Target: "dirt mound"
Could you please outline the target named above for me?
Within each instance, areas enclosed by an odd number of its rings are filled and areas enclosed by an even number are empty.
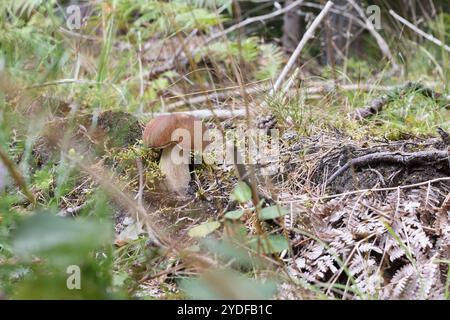
[[[142,137],[142,128],[137,118],[129,113],[118,111],[106,111],[97,115],[95,114],[80,115],[73,118],[63,117],[57,117],[49,121],[45,124],[41,134],[36,143],[33,152],[40,164],[48,162],[54,156],[57,151],[73,147],[80,148],[80,151],[91,151],[97,155],[103,154],[105,150],[116,147],[125,148],[134,144]]]

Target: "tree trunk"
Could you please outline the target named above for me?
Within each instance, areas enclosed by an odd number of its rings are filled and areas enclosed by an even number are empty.
[[[323,32],[323,63],[330,65],[334,64],[339,65],[343,63],[346,49],[347,41],[351,41],[351,38],[347,40],[347,34],[350,22],[348,18],[338,13],[329,12],[328,21],[327,20],[328,32]],[[350,4],[345,0],[334,0],[335,6],[336,8],[340,8],[347,12],[354,11]],[[354,33],[356,26],[354,22],[349,33]],[[360,4],[361,0],[355,0],[356,3]],[[355,12],[355,16],[359,16]]]
[[[282,45],[286,53],[292,53],[295,49],[299,42],[301,37],[301,21],[300,17],[298,13],[299,7],[294,7],[294,8],[285,13],[283,19],[283,25],[282,32],[283,30],[282,41]],[[293,3],[295,0],[286,0],[284,6],[286,7]]]

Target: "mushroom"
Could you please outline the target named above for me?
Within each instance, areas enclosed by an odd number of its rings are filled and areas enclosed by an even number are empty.
[[[176,192],[179,194],[185,194],[189,185],[190,177],[189,167],[190,151],[195,150],[202,151],[205,146],[203,139],[203,135],[205,131],[205,127],[201,121],[190,115],[184,114],[173,114],[169,115],[161,115],[154,118],[147,124],[143,133],[143,140],[146,147],[163,149],[160,160],[160,170],[165,176],[164,183],[168,191]]]

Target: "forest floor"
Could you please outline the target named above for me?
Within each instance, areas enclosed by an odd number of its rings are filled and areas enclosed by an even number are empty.
[[[382,2],[383,28],[375,30],[362,12],[358,14],[330,2],[325,5],[295,2],[303,16],[305,32],[293,53],[283,45],[282,15],[285,9],[277,2],[245,2],[242,14],[237,1],[87,1],[81,24],[74,30],[61,10],[67,5],[35,1],[2,1],[0,42],[0,298],[37,299],[189,299],[450,299],[450,108],[448,38],[450,16],[442,8],[420,14],[411,6],[411,20],[421,28],[419,34],[392,15],[405,5]],[[160,164],[161,150],[144,147],[143,130],[148,121],[160,113],[185,112],[202,119],[207,128],[231,134],[233,150],[240,150],[247,160],[242,167],[231,161],[208,162],[215,155],[205,153],[201,162],[190,166],[191,182],[184,195],[163,191]],[[329,31],[345,34],[346,49],[333,57],[334,37]],[[334,17],[351,17],[348,30],[329,30]],[[69,289],[68,274],[79,267],[81,290]],[[268,142],[268,148],[250,154],[256,140]]]
[[[269,265],[256,272],[263,278],[278,270],[284,273],[284,279],[278,282],[278,297],[284,299],[302,299],[310,297],[347,298],[441,298],[448,295],[448,263],[450,256],[450,139],[448,135],[450,113],[448,101],[424,94],[422,86],[410,88],[405,91],[396,91],[395,100],[387,100],[380,109],[361,118],[354,118],[354,109],[345,117],[335,114],[319,123],[313,110],[301,120],[282,115],[279,108],[261,107],[249,126],[269,131],[273,129],[279,130],[279,155],[270,174],[263,174],[264,166],[254,165],[257,191],[263,201],[261,209],[277,205],[283,208],[283,213],[261,222],[262,231],[257,229],[251,200],[238,201],[232,195],[238,181],[232,165],[196,165],[193,169],[191,185],[187,195],[182,197],[157,190],[159,151],[141,147],[141,134],[145,121],[123,112],[108,111],[98,115],[96,129],[90,131],[92,115],[78,117],[69,140],[79,153],[94,152],[100,160],[95,165],[108,167],[137,195],[142,188],[142,202],[154,225],[169,237],[173,246],[180,246],[212,258],[220,252],[229,258],[219,262],[232,267],[237,254],[232,250],[228,253],[212,248],[215,238],[236,237],[241,227],[248,236],[261,232],[269,237],[281,236],[288,240],[288,246],[266,251]],[[135,278],[131,291],[135,296],[151,298],[170,298],[182,296],[174,279],[199,272],[198,265],[188,263],[178,256],[171,254],[149,258],[146,250],[155,246],[145,235],[145,223],[130,215],[129,207],[117,205],[115,223],[117,254],[116,271]],[[54,147],[64,137],[55,137],[54,132],[67,132],[68,118],[63,115],[45,125],[51,135],[40,136],[33,155],[42,166],[51,159]],[[85,206],[90,190],[99,183],[89,174],[82,174],[77,188],[65,200],[60,215],[74,215]],[[424,132],[415,133],[407,123],[396,123],[395,114],[399,108],[415,122],[420,108],[434,108],[442,121],[423,127]],[[213,241],[206,245],[196,236],[192,236],[190,229],[217,222],[213,228],[201,236]],[[221,123],[225,128],[245,127],[250,124],[238,116]],[[367,103],[369,109],[384,95],[378,94]],[[388,131],[396,136],[385,137],[387,126],[397,129]],[[408,102],[414,104],[410,111],[403,108]],[[236,268],[250,271],[245,263]],[[143,163],[143,170],[139,171],[139,160]],[[152,263],[150,274],[147,264]]]

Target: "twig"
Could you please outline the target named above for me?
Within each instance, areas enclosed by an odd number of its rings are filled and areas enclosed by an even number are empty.
[[[284,86],[282,91],[286,94],[290,89],[294,83],[300,71],[301,70],[297,67],[294,71],[292,75],[289,78],[287,82]]]
[[[138,202],[138,206],[142,208],[143,208],[143,200],[142,202],[144,187],[145,187],[144,178],[143,168],[142,161],[140,158],[137,158],[136,161],[139,177],[139,188],[138,192],[136,196]]]
[[[333,174],[325,183],[326,186],[333,182],[337,177],[352,167],[359,167],[372,164],[389,163],[394,163],[406,165],[417,164],[424,164],[443,161],[449,157],[447,149],[440,151],[421,151],[412,153],[390,152],[371,153],[351,160]]]
[[[306,31],[295,50],[291,56],[288,62],[282,71],[275,83],[273,88],[270,93],[272,94],[276,92],[280,87],[289,72],[296,61],[301,51],[309,39],[313,37],[315,29],[316,29],[327,13],[333,5],[333,2],[329,1],[326,4],[323,9],[315,19],[308,30]]]
[[[233,111],[229,110],[215,110],[214,112],[208,109],[195,110],[182,112],[171,112],[149,113],[144,113],[143,116],[149,116],[153,117],[161,115],[180,114],[188,114],[193,116],[199,119],[210,119],[215,117],[219,120],[225,120],[231,118],[243,118],[246,114],[245,109],[237,109]]]
[[[232,97],[241,95],[239,90],[234,90],[239,87],[231,87],[223,90],[225,92],[214,92],[210,93],[206,92],[197,92],[176,96],[166,98],[165,100],[181,99],[180,100],[166,105],[166,110],[171,111],[189,104],[200,104],[209,100],[223,100]],[[323,85],[318,85],[311,87],[307,87],[301,88],[301,92],[307,95],[309,99],[319,99],[323,98],[322,95],[314,95],[317,94],[322,94],[335,91],[338,88],[333,84],[324,83]],[[399,86],[383,86],[368,84],[345,84],[339,86],[339,91],[352,91],[356,90],[363,91],[391,91]],[[269,91],[269,87],[265,85],[259,86],[252,86],[246,89],[247,94],[263,93]],[[288,95],[291,88],[297,75],[292,75],[284,87],[283,91]],[[299,93],[296,89],[295,94]],[[289,89],[287,88],[289,83]]]
[[[412,82],[408,82],[401,86],[397,87],[393,87],[392,92],[381,97],[374,98],[367,106],[354,110],[347,115],[351,119],[361,120],[362,119],[367,118],[380,112],[381,112],[385,105],[393,100],[393,96],[397,93],[401,93],[407,91],[414,91],[419,93],[428,98],[436,100],[447,100],[448,98],[437,92],[425,86],[420,83]]]
[[[180,96],[182,100],[171,103],[166,106],[166,110],[170,111],[183,106],[187,104],[198,104],[203,103],[209,100],[221,100],[229,98],[235,96],[240,96],[240,90],[230,90],[230,88],[226,88],[228,89],[222,90],[225,92],[214,92],[209,94],[199,95],[186,99],[183,98],[189,95]],[[246,94],[253,94],[263,92],[267,90],[265,87],[259,86],[254,86],[247,89]],[[173,99],[178,97],[171,97],[167,99]],[[236,89],[236,87],[232,87],[232,89]],[[193,96],[190,93],[189,96]]]
[[[79,33],[74,32],[70,30],[66,29],[62,27],[59,27],[58,30],[62,33],[71,36],[79,38],[85,40],[95,41],[100,42],[104,40],[100,37],[95,37],[86,35]]]
[[[238,29],[246,26],[252,23],[267,20],[275,17],[282,14],[300,5],[304,0],[298,0],[283,8],[277,10],[268,14],[252,17],[246,19],[228,28],[223,31],[213,35],[208,38],[205,42],[205,44],[210,42],[221,37]]]
[[[360,27],[366,29],[367,27],[364,21],[360,19],[347,10],[345,9],[346,5],[341,6],[337,5],[336,6],[330,9],[330,12],[341,15],[342,16],[347,18],[347,19],[355,21]],[[308,2],[306,2],[302,4],[302,6],[307,7],[318,9],[322,10],[324,6],[316,3]]]
[[[438,126],[437,131],[445,145],[450,146],[450,137],[449,133],[448,133],[443,129],[439,127]]]
[[[367,106],[360,108],[359,108],[348,114],[348,118],[350,119],[361,120],[367,118],[380,112],[386,104],[388,104],[391,100],[390,96],[385,95],[385,96],[375,98],[375,99],[371,100]]]
[[[64,209],[59,212],[58,215],[59,216],[65,217],[70,215],[72,216],[76,215],[76,214],[87,206],[87,204],[86,202],[78,206],[74,207],[66,208],[64,211]]]
[[[363,9],[353,0],[348,0],[348,1],[354,8],[359,14],[364,21],[365,21],[367,30],[370,32],[377,42],[378,45],[383,54],[388,58],[392,65],[393,70],[395,71],[399,69],[399,66],[398,66],[393,58],[392,54],[387,43],[381,35],[377,32],[372,23],[367,18],[365,14]]]
[[[124,94],[116,84],[105,82],[101,82],[93,80],[79,79],[73,79],[67,78],[69,79],[61,79],[59,80],[46,82],[38,84],[25,87],[26,90],[31,89],[49,86],[55,86],[65,84],[80,84],[101,85],[105,85],[110,86],[115,90],[117,91],[126,106],[127,104],[128,106],[128,102]]]
[[[33,206],[36,202],[36,198],[34,194],[29,190],[25,181],[25,180],[20,172],[4,150],[0,147],[0,159],[3,163],[13,179]]]
[[[288,200],[281,200],[277,201],[281,204],[283,203],[287,204],[293,203],[304,202],[309,200],[314,201],[329,199],[351,195],[361,193],[379,192],[388,191],[392,191],[400,189],[407,189],[421,186],[444,181],[450,181],[450,177],[442,177],[418,183],[393,187],[380,188],[360,189],[346,192],[342,193],[323,196],[317,197],[309,197],[300,199]]]
[[[139,113],[143,113],[144,105],[143,100],[145,88],[144,83],[143,69],[142,58],[142,42],[141,35],[140,31],[137,32],[138,42],[138,53],[137,57],[139,70],[139,84],[140,82],[139,91]]]
[[[442,42],[438,39],[434,37],[434,36],[423,31],[410,22],[399,15],[392,10],[389,10],[389,12],[394,18],[402,23],[408,27],[412,30],[428,40],[434,43],[439,46],[443,47],[446,51],[450,52],[450,46],[447,45]]]
[[[126,194],[124,190],[121,190],[121,185],[118,181],[113,179],[110,175],[107,174],[103,168],[96,167],[95,169],[91,166],[85,164],[85,161],[82,162],[75,158],[69,158],[74,163],[81,169],[88,173],[96,182],[104,188],[104,190],[125,207],[130,209],[130,213],[133,212],[136,221],[140,221],[145,225],[149,237],[153,242],[159,246],[170,246],[170,240],[158,230],[161,230],[151,223],[150,218],[145,209],[136,204],[129,195]]]

